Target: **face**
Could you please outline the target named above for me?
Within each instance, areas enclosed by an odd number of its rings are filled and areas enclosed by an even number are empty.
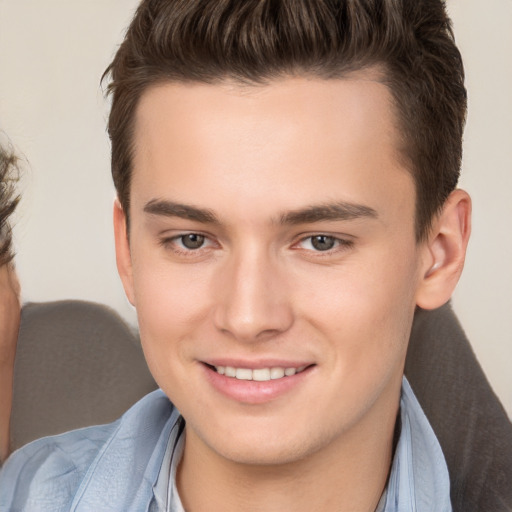
[[[126,239],[122,210],[115,210],[118,262],[127,294],[137,310],[143,347],[152,375],[187,420],[187,443],[195,443],[207,451],[238,462],[271,464],[289,462],[336,449],[349,439],[366,436],[383,422],[394,423],[409,332],[425,262],[414,236],[415,184],[396,156],[397,140],[390,94],[385,86],[361,74],[343,80],[283,79],[264,86],[165,84],[146,90],[136,114],[134,168],[131,190],[129,246]]]

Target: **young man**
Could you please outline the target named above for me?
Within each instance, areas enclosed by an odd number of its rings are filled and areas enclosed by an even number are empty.
[[[12,400],[12,393],[14,362],[18,332],[20,321],[20,288],[12,261],[13,257],[12,236],[9,218],[14,211],[19,199],[15,194],[14,185],[17,181],[16,164],[16,156],[0,145],[0,464],[4,461],[9,452],[9,423]]]
[[[449,299],[461,273],[470,229],[470,198],[457,189],[466,101],[461,60],[441,1],[295,1],[143,1],[109,70],[113,100],[109,124],[112,147],[112,170],[118,194],[114,215],[118,267],[128,297],[137,309],[142,343],[151,372],[162,389],[142,400],[117,422],[33,443],[11,458],[0,478],[2,510],[167,510],[334,511],[451,510],[448,474],[441,449],[402,372],[414,311],[439,307]]]

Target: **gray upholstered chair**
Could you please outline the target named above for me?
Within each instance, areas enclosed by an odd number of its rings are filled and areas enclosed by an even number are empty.
[[[67,300],[55,302],[26,304],[23,308],[15,363],[13,407],[11,419],[11,437],[14,449],[39,437],[50,435],[85,426],[112,422],[140,398],[157,387],[147,368],[137,336],[116,312],[106,306],[90,302]]]
[[[137,336],[114,311],[102,305],[80,301],[61,301],[52,303],[26,304],[23,309],[15,371],[13,412],[11,429],[14,446],[18,447],[35,438],[89,425],[110,422],[119,416],[137,400],[156,387],[145,363]],[[490,387],[449,304],[439,309],[429,312],[419,310],[416,315],[406,365],[406,374],[439,439],[447,460],[451,476],[454,511],[467,512],[479,511],[494,512],[512,510],[512,426],[505,412]]]

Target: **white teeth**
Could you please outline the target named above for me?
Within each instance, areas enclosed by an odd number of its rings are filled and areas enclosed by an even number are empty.
[[[282,368],[276,367],[270,369],[270,378],[273,379],[277,379],[281,378],[285,376],[285,370]]]
[[[236,371],[236,378],[240,380],[252,380],[253,378],[253,373],[251,369],[237,368]]]
[[[238,368],[227,366],[216,366],[215,369],[221,375],[223,375],[241,380],[252,380],[261,382],[278,379],[288,376],[292,376],[303,371],[306,367],[306,365],[295,368],[291,367],[286,368],[282,367],[262,368],[253,370],[245,368]]]
[[[236,377],[236,369],[233,367],[226,366],[225,369],[225,375],[228,377]]]
[[[270,380],[271,376],[271,372],[269,368],[265,368],[261,369],[256,369],[252,371],[252,379],[255,381],[266,381]]]

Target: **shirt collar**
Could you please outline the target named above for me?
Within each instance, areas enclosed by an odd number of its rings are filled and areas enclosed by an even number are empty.
[[[384,512],[397,512],[403,510],[411,512],[451,512],[449,475],[445,460],[439,443],[405,376],[403,380],[400,405],[401,425],[401,432],[394,456],[386,493],[386,502]]]
[[[177,422],[177,428],[172,429],[163,459],[160,472],[153,488],[154,498],[159,511],[185,512],[178,494],[176,482],[177,469],[182,457],[186,437],[184,428],[185,422],[181,415]]]

